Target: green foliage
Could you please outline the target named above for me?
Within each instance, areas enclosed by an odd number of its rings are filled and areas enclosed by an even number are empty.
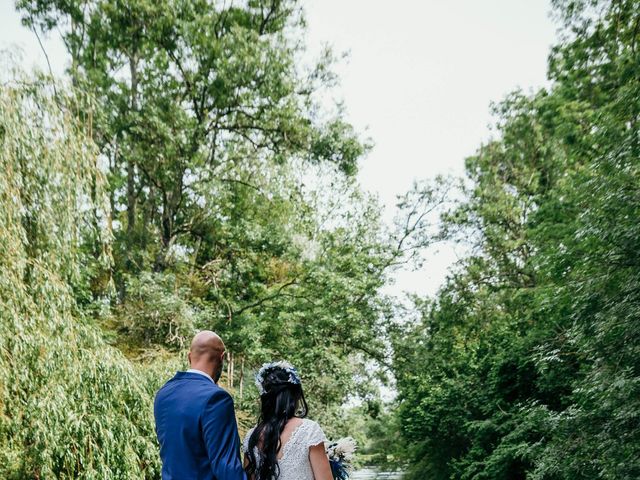
[[[96,166],[96,149],[74,117],[79,104],[72,98],[58,96],[55,102],[47,82],[22,80],[0,90],[0,167],[3,173],[0,177],[0,416],[0,476],[7,479],[52,478],[157,478],[159,465],[154,441],[150,405],[152,388],[147,379],[115,349],[105,344],[98,329],[82,316],[74,296],[74,288],[82,279],[81,266],[87,264],[83,247],[86,232],[93,229],[95,212],[102,212],[104,181]],[[92,238],[105,238],[106,232],[93,230]]]
[[[120,346],[130,345],[132,349],[162,346],[176,350],[185,350],[197,330],[197,311],[184,299],[188,290],[184,287],[177,287],[175,276],[170,274],[164,275],[145,272],[138,277],[132,277],[127,285],[128,301],[119,308],[116,314],[116,318],[112,320],[112,328],[118,333]]]
[[[640,179],[638,1],[553,1],[565,30],[549,59],[550,89],[527,95],[516,91],[495,107],[497,136],[467,160],[467,177],[458,193],[449,179],[417,184],[398,201],[399,215],[392,232],[383,227],[377,202],[361,192],[353,177],[367,148],[338,109],[331,115],[319,108],[317,94],[334,84],[329,51],[309,70],[299,68],[304,21],[296,1],[248,1],[239,6],[207,1],[19,0],[17,6],[26,25],[43,32],[59,31],[71,57],[69,75],[73,89],[18,77],[2,88],[0,100],[0,348],[0,475],[4,478],[158,478],[158,458],[151,417],[151,396],[172,371],[183,367],[185,346],[195,329],[214,329],[224,337],[229,353],[222,382],[235,396],[241,432],[252,424],[257,402],[251,375],[263,361],[286,357],[300,369],[313,413],[333,436],[352,434],[360,440],[364,456],[380,464],[410,462],[410,479],[631,479],[640,477],[640,359],[639,194]],[[393,268],[421,262],[421,249],[440,239],[469,243],[470,254],[457,265],[434,300],[414,299],[413,313],[402,309],[381,292]],[[377,385],[388,376],[381,367],[394,369],[399,396],[395,412],[380,403]],[[357,408],[344,408],[344,402],[355,395],[364,402]]]
[[[170,268],[172,251],[179,246],[188,249],[201,242],[213,219],[215,208],[223,199],[217,196],[231,181],[252,188],[262,188],[252,177],[259,171],[277,171],[277,166],[302,158],[307,164],[330,163],[351,176],[357,169],[357,161],[366,149],[340,114],[326,117],[313,99],[315,91],[332,85],[328,54],[307,72],[295,66],[302,48],[297,40],[304,23],[295,1],[251,1],[239,7],[222,2],[179,0],[120,2],[111,0],[31,2],[27,0],[16,2],[26,24],[47,31],[59,28],[73,62],[69,72],[75,85],[89,92],[97,102],[94,139],[109,162],[109,185],[115,237],[115,277],[123,293],[127,273]]]
[[[445,230],[451,238],[472,238],[472,254],[455,268],[434,302],[416,302],[421,322],[398,329],[394,343],[400,396],[399,414],[413,467],[412,478],[515,479],[631,479],[640,476],[640,390],[638,321],[640,310],[640,279],[637,261],[640,170],[638,56],[640,11],[637,2],[558,2],[555,10],[566,26],[563,43],[553,49],[550,64],[553,88],[528,97],[516,92],[496,107],[499,136],[467,160],[468,187],[465,200],[445,217]]]
[[[64,127],[76,130],[86,164],[71,165],[77,151],[59,148],[60,164],[40,165],[45,156],[31,153],[31,171],[14,188],[24,196],[44,185],[67,203],[36,225],[27,216],[22,226],[32,238],[23,242],[30,257],[41,253],[57,263],[51,270],[65,288],[50,295],[69,304],[69,312],[43,311],[40,322],[64,317],[64,332],[58,335],[58,348],[69,343],[47,388],[59,394],[47,424],[23,427],[22,447],[7,448],[7,468],[15,476],[129,478],[157,476],[157,450],[150,419],[152,394],[172,368],[184,368],[186,342],[196,329],[214,329],[225,339],[228,355],[222,383],[235,397],[241,431],[254,420],[257,394],[250,377],[263,361],[286,357],[300,369],[314,416],[336,434],[343,431],[341,404],[351,395],[376,396],[374,385],[381,377],[370,366],[386,362],[384,335],[392,304],[380,293],[389,272],[414,250],[412,227],[390,234],[382,225],[376,201],[361,192],[353,177],[367,148],[337,106],[334,113],[322,110],[317,102],[318,93],[334,84],[329,51],[310,69],[301,69],[303,19],[296,1],[251,1],[238,5],[221,2],[182,0],[19,1],[15,3],[26,25],[40,33],[59,33],[71,58],[68,73],[73,92],[84,100],[56,117],[55,104],[66,105],[65,89],[58,83],[40,112],[33,104],[30,125],[43,139],[24,136],[22,148],[52,149],[44,137]],[[69,373],[85,363],[100,365],[86,378]],[[7,251],[2,264],[21,263],[21,252]],[[49,436],[45,447],[28,443],[40,431]],[[95,419],[82,412],[87,408],[78,397],[95,403]],[[32,318],[14,305],[4,310],[7,315]],[[74,238],[73,248],[58,248],[59,236]],[[41,375],[33,364],[25,364],[25,375]],[[70,412],[76,431],[56,408]],[[35,118],[45,112],[53,117],[37,124]],[[51,333],[45,325],[34,330],[45,337]],[[25,346],[19,336],[15,348]]]
[[[109,208],[107,221],[113,232],[113,266],[109,272],[118,289],[104,324],[116,343],[134,357],[137,350],[180,349],[194,328],[213,328],[225,338],[234,372],[242,378],[266,359],[283,356],[298,364],[321,405],[339,404],[357,385],[353,378],[371,358],[382,358],[379,336],[384,303],[377,291],[384,284],[390,246],[384,243],[376,205],[360,193],[351,179],[366,148],[337,107],[335,115],[321,110],[315,93],[334,84],[330,51],[308,70],[299,68],[304,21],[295,1],[252,1],[237,7],[223,2],[165,0],[158,2],[56,1],[16,3],[25,23],[38,31],[59,30],[71,57],[70,76],[76,87],[89,93],[94,102],[93,137],[107,165]],[[339,196],[351,205],[330,205],[332,218],[324,224],[325,206],[317,196]],[[344,380],[333,386],[325,378],[327,368]],[[314,190],[313,184],[323,184],[323,191]],[[94,299],[105,295],[94,288]]]

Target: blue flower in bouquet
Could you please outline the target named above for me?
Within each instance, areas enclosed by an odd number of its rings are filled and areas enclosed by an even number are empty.
[[[334,480],[349,480],[349,471],[344,464],[338,461],[329,459],[332,474]]]

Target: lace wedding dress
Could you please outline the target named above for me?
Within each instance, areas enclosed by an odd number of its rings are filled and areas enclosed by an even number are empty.
[[[281,449],[278,462],[280,470],[280,475],[278,480],[314,480],[314,477],[309,458],[309,448],[324,442],[326,438],[320,426],[314,421],[307,419],[302,419],[302,423],[296,427],[290,437]],[[254,429],[251,429],[244,438],[243,447],[245,454],[248,450],[248,445],[249,439]],[[256,451],[256,458],[259,456]],[[253,450],[257,450],[256,446]]]

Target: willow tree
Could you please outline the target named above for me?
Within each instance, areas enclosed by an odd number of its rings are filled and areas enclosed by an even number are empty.
[[[59,92],[56,96],[47,82],[19,78],[0,89],[0,216],[0,477],[10,479],[39,478],[156,478],[159,471],[151,418],[149,385],[119,352],[105,343],[97,329],[83,318],[76,301],[76,291],[85,282],[83,270],[92,262],[109,262],[108,250],[85,249],[86,243],[106,246],[106,231],[102,229],[105,210],[104,180],[97,166],[97,151],[85,128],[76,122],[78,103]]]

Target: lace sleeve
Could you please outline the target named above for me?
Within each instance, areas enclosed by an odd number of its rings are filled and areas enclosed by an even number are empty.
[[[247,432],[243,441],[242,447],[245,454],[247,453],[249,449],[248,447],[250,438],[255,428],[256,427],[252,428]]]
[[[306,434],[306,446],[311,447],[322,443],[327,441],[326,437],[322,429],[319,424],[313,421],[309,421]]]

